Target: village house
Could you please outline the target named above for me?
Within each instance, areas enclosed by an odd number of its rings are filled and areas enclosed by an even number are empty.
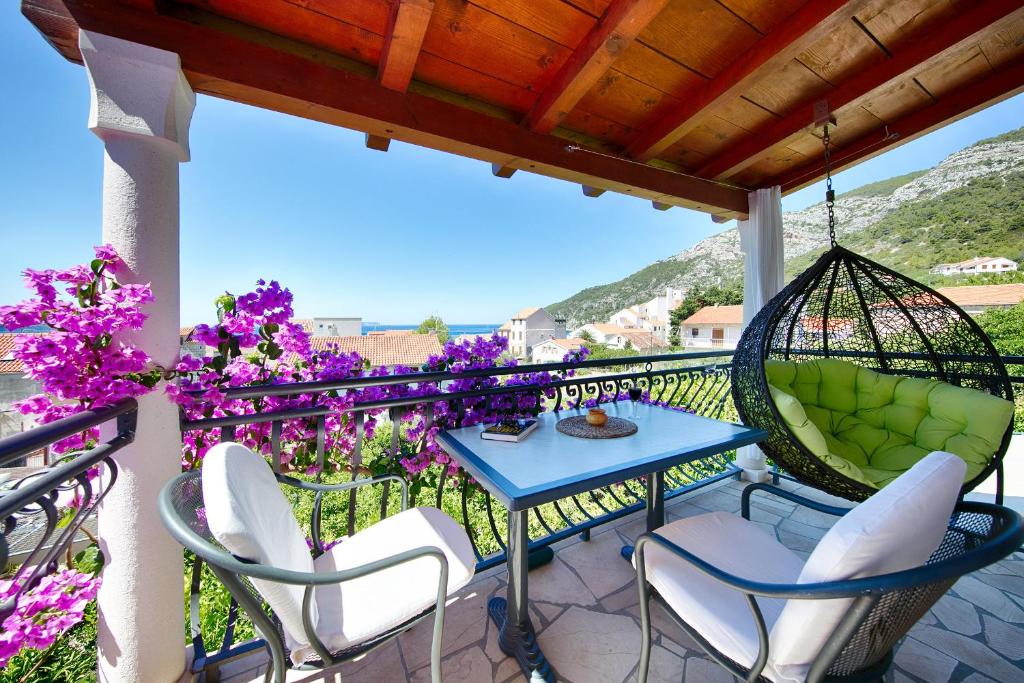
[[[998,273],[1012,272],[1018,269],[1018,262],[1002,257],[977,257],[962,262],[954,263],[940,264],[931,269],[931,274],[950,275],[964,275]]]
[[[681,323],[680,343],[687,348],[706,348],[710,349],[735,348],[743,330],[743,305],[715,305],[703,307]]]
[[[573,337],[590,337],[597,343],[616,349],[634,349],[644,353],[655,352],[667,347],[667,343],[658,336],[654,332],[635,328],[629,328],[607,323],[590,323],[582,326],[574,332]]]
[[[939,288],[938,292],[951,300],[969,314],[974,315],[993,309],[1008,309],[1024,301],[1024,284],[1019,283],[1011,284],[963,286]]]
[[[554,317],[541,307],[528,307],[519,311],[508,321],[497,330],[497,334],[506,337],[509,342],[509,354],[517,358],[528,358],[532,357],[533,348],[538,344],[549,339],[564,339],[566,335],[566,327],[564,319]]]
[[[567,353],[578,350],[581,346],[586,345],[586,341],[580,338],[565,338],[561,339],[550,339],[542,342],[533,347],[531,358],[532,363],[538,363],[561,362]]]
[[[667,344],[669,332],[669,318],[671,311],[678,307],[685,298],[687,290],[667,287],[664,293],[657,296],[646,302],[634,305],[621,310],[612,315],[608,320],[609,324],[628,329],[638,329],[654,333],[656,337]]]
[[[418,368],[425,364],[431,355],[440,355],[442,346],[436,334],[413,334],[385,335],[310,336],[310,344],[314,351],[321,351],[333,348],[342,353],[357,353],[373,367],[384,367],[390,369],[399,366]]]

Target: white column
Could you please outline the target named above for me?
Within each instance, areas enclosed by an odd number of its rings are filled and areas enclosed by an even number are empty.
[[[130,338],[160,365],[172,366],[179,352],[179,163],[189,159],[187,133],[196,98],[182,72],[177,54],[82,30],[79,41],[91,88],[90,129],[104,142],[103,207],[103,242],[113,244],[127,265],[127,272],[118,273],[122,281],[151,284],[156,301],[148,306],[145,327]],[[185,668],[182,549],[164,530],[156,509],[157,496],[163,484],[180,472],[181,443],[176,408],[166,399],[162,385],[141,400],[135,444],[116,454],[119,476],[99,511],[99,541],[107,559],[99,601],[99,680],[159,682],[177,680]]]
[[[784,268],[784,249],[780,186],[755,190],[748,195],[749,220],[739,222],[741,249],[744,255],[744,325],[748,324],[763,306],[782,289]],[[767,481],[770,475],[767,469],[765,455],[757,446],[750,446],[739,449],[736,464],[743,469],[742,478],[756,482]]]

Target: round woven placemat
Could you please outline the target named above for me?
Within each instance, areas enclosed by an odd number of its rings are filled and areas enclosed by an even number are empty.
[[[575,416],[559,420],[556,424],[556,429],[560,432],[567,435],[580,438],[594,439],[617,438],[631,435],[637,432],[638,428],[636,424],[628,420],[615,417],[608,417],[606,424],[599,426],[595,426],[588,423],[585,416]]]

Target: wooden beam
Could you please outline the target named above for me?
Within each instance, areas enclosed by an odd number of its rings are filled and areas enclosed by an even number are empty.
[[[507,166],[496,162],[492,164],[492,174],[497,177],[504,178],[511,178],[517,169],[513,167]]]
[[[384,43],[378,67],[377,80],[384,87],[400,92],[405,92],[411,81],[427,27],[434,8],[434,0],[392,0],[392,7]],[[367,135],[366,143],[367,147],[381,151],[387,151],[390,142],[388,138]]]
[[[718,108],[740,96],[767,74],[775,72],[816,42],[853,17],[867,0],[810,0],[757,42],[753,46],[694,92],[683,96],[680,106],[634,139],[627,149],[629,155],[640,161],[650,161],[696,127],[699,117],[713,112]]]
[[[880,52],[877,61],[860,70],[852,77],[830,91],[807,100],[788,115],[752,132],[716,156],[695,172],[698,176],[713,178],[726,178],[758,160],[773,146],[810,127],[812,119],[812,107],[817,100],[827,99],[830,109],[835,111],[848,106],[855,106],[874,91],[898,80],[906,80],[953,52],[976,40],[981,32],[997,30],[1002,26],[1024,18],[1024,11],[1019,0],[981,0],[962,13],[910,42],[890,59]]]
[[[383,49],[378,68],[378,82],[386,88],[405,93],[411,80],[421,47],[434,7],[434,0],[392,0],[392,9]]]
[[[385,152],[389,150],[390,138],[381,136],[373,135],[367,133],[365,136],[365,146],[370,149]]]
[[[516,123],[414,92],[402,93],[383,87],[374,80],[318,61],[314,50],[308,54],[276,48],[276,41],[262,42],[250,32],[218,30],[194,16],[188,21],[169,15],[155,15],[97,0],[22,0],[22,13],[71,61],[81,61],[77,46],[78,27],[179,53],[184,71],[194,91],[301,117],[590,186],[703,211],[721,213],[746,212],[746,191],[603,154],[591,153],[560,138],[533,132]]]
[[[605,190],[598,188],[585,185],[581,185],[582,192],[586,197],[595,198],[600,196],[604,194]]]
[[[547,133],[556,128],[585,94],[594,86],[638,35],[660,12],[668,4],[668,0],[613,0],[600,19],[566,61],[540,95],[531,110],[524,119],[525,125],[537,132]]]
[[[889,124],[882,130],[877,130],[832,151],[833,172],[837,171],[921,136],[929,132],[1024,91],[1024,57],[1018,57],[1015,61],[972,83],[959,90],[939,98],[933,103]],[[784,194],[798,190],[820,179],[824,175],[823,160],[817,160],[787,172],[765,183],[767,185],[780,185]]]

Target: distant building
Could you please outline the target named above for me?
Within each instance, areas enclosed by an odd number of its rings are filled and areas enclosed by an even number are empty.
[[[743,305],[716,305],[703,307],[681,323],[680,343],[685,347],[715,349],[722,348],[735,349],[743,329]]]
[[[966,286],[939,288],[938,292],[952,301],[968,313],[974,315],[993,309],[1008,309],[1024,301],[1024,283]]]
[[[436,334],[432,334],[334,336],[311,336],[310,341],[313,351],[337,350],[342,353],[357,353],[373,367],[380,366],[390,368],[399,365],[416,368],[425,364],[431,355],[440,355],[442,347]]]
[[[665,292],[646,302],[625,308],[612,315],[609,319],[608,323],[625,329],[638,329],[653,333],[660,340],[667,343],[670,325],[669,321],[671,311],[678,307],[685,298],[687,290],[668,287]]]
[[[581,337],[587,334],[597,343],[616,349],[634,349],[644,353],[655,352],[666,347],[667,343],[652,331],[635,328],[628,328],[608,323],[590,323],[583,326],[574,331],[573,337]]]
[[[1002,257],[978,257],[957,263],[940,264],[931,269],[930,273],[944,275],[968,275],[1012,272],[1018,270],[1018,262]]]
[[[341,337],[346,336],[358,336],[362,334],[362,319],[358,317],[315,317],[310,320],[301,321],[308,334],[315,336]],[[305,323],[309,324],[308,329]]]
[[[585,340],[578,338],[566,338],[564,339],[550,339],[542,342],[533,347],[531,361],[535,363],[561,362],[567,353],[577,350],[582,346],[586,344]]]
[[[33,417],[21,414],[13,405],[17,402],[23,400],[39,392],[40,386],[33,380],[25,377],[25,370],[21,361],[14,358],[13,351],[16,334],[10,333],[0,333],[0,439],[32,429],[36,425]],[[8,466],[12,467],[25,466],[42,466],[46,464],[46,451],[44,449]]]
[[[509,342],[509,353],[516,358],[531,358],[534,346],[542,342],[551,339],[564,339],[566,335],[565,319],[555,318],[542,308],[536,307],[529,307],[521,310],[497,330],[497,334],[506,337]]]

